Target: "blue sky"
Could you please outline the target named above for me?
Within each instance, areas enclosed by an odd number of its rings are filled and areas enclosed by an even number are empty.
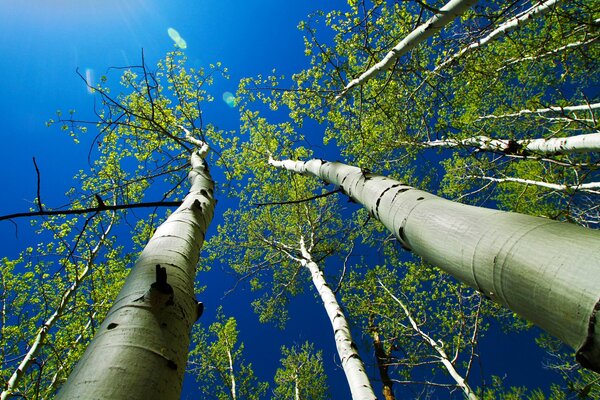
[[[220,61],[229,69],[231,80],[218,80],[212,90],[217,100],[207,111],[204,119],[224,129],[238,129],[240,115],[220,97],[226,92],[234,93],[240,78],[260,73],[267,74],[274,68],[287,75],[304,67],[307,62],[303,54],[302,33],[295,28],[299,21],[316,8],[327,10],[346,7],[343,1],[316,2],[307,0],[284,2],[272,0],[251,1],[213,0],[184,1],[180,0],[66,0],[44,1],[0,0],[0,106],[2,121],[0,156],[4,193],[0,198],[1,214],[28,210],[35,200],[36,176],[31,158],[35,156],[42,175],[42,198],[49,207],[65,204],[63,194],[69,187],[70,179],[78,169],[87,167],[87,147],[74,145],[71,139],[57,128],[46,128],[44,123],[59,110],[75,109],[81,117],[92,117],[93,99],[75,72],[76,68],[97,80],[110,67],[139,63],[142,48],[148,64],[152,65],[168,51],[173,49],[173,41],[167,33],[168,28],[174,28],[187,43],[186,53],[192,66],[200,66]],[[279,345],[264,346],[266,338],[285,335],[298,343],[308,339],[327,350],[325,354],[333,397],[338,400],[348,398],[349,394],[340,369],[335,367],[332,335],[324,312],[309,293],[291,303],[293,317],[285,333],[267,325],[260,325],[247,303],[231,296],[224,301],[227,313],[235,312],[247,351],[247,357],[257,368],[262,379],[271,380],[279,358]],[[526,374],[514,367],[514,353],[504,351],[520,345],[520,341],[498,336],[488,352],[494,373],[508,372],[513,383],[526,384],[535,379],[543,382],[549,375],[540,368],[541,353],[532,351],[531,339],[524,345],[528,352],[516,350],[522,357],[521,366],[529,369]],[[26,245],[36,241],[25,221],[20,221],[18,238],[12,223],[0,223],[0,255],[14,256]],[[220,301],[219,293],[228,288],[227,282],[216,278],[203,300],[207,303],[207,318],[211,317],[210,305]],[[193,381],[186,383],[186,393],[193,393]]]

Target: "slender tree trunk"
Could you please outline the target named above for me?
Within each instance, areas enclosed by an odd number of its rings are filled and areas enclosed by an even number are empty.
[[[375,353],[376,360],[379,372],[383,387],[382,389],[385,400],[395,400],[395,397],[393,393],[393,382],[390,378],[388,373],[388,369],[389,357],[385,350],[376,327],[373,327],[372,332],[373,342]]]
[[[442,147],[446,148],[463,147],[471,147],[485,151],[493,151],[504,152],[508,154],[522,154],[532,153],[542,155],[548,155],[578,153],[595,152],[600,152],[600,132],[565,137],[515,140],[501,139],[495,139],[485,136],[476,136],[464,139],[445,139],[416,143],[417,146],[428,148]],[[406,144],[412,144],[407,141]]]
[[[95,259],[112,229],[115,217],[113,212],[108,226],[104,231],[95,247],[91,251],[85,266],[79,273],[72,284],[64,292],[58,305],[52,314],[43,324],[39,330],[31,345],[25,354],[20,364],[5,384],[4,389],[0,395],[0,400],[5,400],[9,398],[18,386],[22,378],[29,368],[35,361],[37,355],[46,342],[47,335],[63,315],[71,300],[79,288],[81,284],[87,277],[91,269]]]
[[[235,376],[233,358],[231,352],[231,348],[227,340],[227,338],[225,338],[225,340],[227,348],[227,353],[229,365],[230,387],[230,392],[232,400],[236,400],[237,398],[236,392],[237,393]]]
[[[59,399],[153,399],[162,400],[179,399],[186,364],[191,328],[198,316],[200,307],[194,296],[195,269],[206,230],[212,218],[214,208],[213,183],[203,158],[207,149],[192,153],[189,177],[191,188],[183,203],[156,231],[141,254],[107,316],[90,345],[58,395]]]
[[[590,111],[600,108],[600,103],[594,103],[590,104],[586,104],[573,106],[555,106],[533,110],[524,109],[519,111],[515,113],[504,114],[500,115],[486,115],[477,118],[479,119],[496,119],[503,118],[516,117],[529,114],[541,114],[555,112],[562,113],[584,111]]]
[[[570,43],[555,49],[536,55],[529,56],[517,58],[506,60],[505,65],[497,70],[502,70],[513,64],[530,61],[538,60],[546,57],[553,56],[562,52],[590,44],[598,40],[599,39],[598,35],[587,40]],[[600,21],[596,20],[596,24]]]
[[[295,374],[294,377],[294,386],[295,400],[300,400],[300,394],[299,379],[298,374]]]
[[[433,265],[437,266],[534,323],[577,350],[577,359],[584,367],[600,372],[600,316],[596,316],[600,305],[600,232],[571,224],[521,214],[465,205],[444,199],[388,178],[364,173],[361,169],[340,163],[320,160],[300,161],[269,161],[275,167],[317,177],[340,187],[350,197],[367,208],[372,216],[378,219],[393,233],[403,246]]]
[[[437,342],[421,329],[413,318],[410,312],[403,302],[399,298],[394,295],[386,288],[380,280],[379,282],[380,286],[400,305],[412,328],[421,338],[424,342],[438,353],[440,362],[441,362],[446,370],[455,382],[458,387],[462,390],[466,398],[470,400],[478,400],[478,398],[461,374],[457,371],[452,362],[446,353],[441,342]]]
[[[376,398],[362,361],[357,351],[351,336],[350,328],[343,311],[336,299],[335,295],[325,280],[323,273],[319,267],[312,259],[311,255],[307,250],[303,239],[301,239],[300,246],[302,257],[302,264],[310,271],[314,285],[318,292],[328,315],[334,331],[336,346],[351,392],[353,400],[372,400]]]
[[[487,35],[470,44],[451,56],[442,63],[437,66],[434,71],[438,71],[465,54],[485,45],[486,44],[502,35],[507,33],[546,13],[556,4],[562,0],[541,0],[537,5],[530,8],[530,9],[519,15],[510,19],[499,26]]]
[[[505,183],[510,182],[537,186],[562,192],[577,191],[581,191],[596,194],[600,194],[600,190],[594,190],[596,189],[600,189],[600,182],[594,182],[584,183],[577,185],[569,185],[557,184],[520,178],[508,177],[498,178],[486,176],[468,176],[468,178],[476,178],[499,183]]]
[[[398,58],[407,53],[419,44],[439,31],[446,25],[465,12],[470,7],[478,1],[476,0],[451,0],[439,10],[437,14],[415,29],[401,41],[379,62],[360,75],[359,77],[350,81],[343,89],[336,99],[343,97],[346,93],[354,87],[365,83],[379,72],[386,70],[392,67]]]

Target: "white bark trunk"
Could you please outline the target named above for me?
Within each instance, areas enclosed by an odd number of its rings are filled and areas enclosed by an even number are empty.
[[[542,0],[537,5],[532,7],[523,13],[510,19],[499,26],[487,35],[481,38],[458,51],[436,67],[433,71],[438,71],[465,54],[483,46],[503,34],[505,34],[529,22],[534,18],[542,15],[549,11],[555,4],[560,2],[562,0]]]
[[[269,160],[271,165],[304,174],[313,175],[327,182],[340,186],[346,194],[364,206],[392,232],[403,246],[435,265],[534,323],[577,350],[577,358],[584,367],[600,372],[600,315],[596,315],[600,307],[600,231],[542,218],[466,205],[450,201],[382,176],[365,174],[358,168],[335,162],[312,160],[306,162]]]
[[[476,178],[499,183],[511,182],[538,186],[562,192],[573,191],[582,191],[596,194],[600,194],[600,190],[593,190],[596,189],[600,189],[600,182],[591,182],[578,185],[565,185],[519,178],[509,177],[498,178],[485,176],[469,176],[469,178]]]
[[[572,136],[568,137],[531,139],[511,141],[506,139],[495,139],[485,136],[476,136],[464,139],[449,139],[437,140],[419,143],[417,145],[423,147],[444,147],[448,148],[457,147],[472,147],[486,151],[495,151],[506,152],[511,151],[511,146],[515,143],[518,145],[517,154],[524,152],[547,155],[594,152],[600,151],[600,132]]]
[[[346,93],[354,87],[365,83],[380,71],[386,70],[392,67],[397,59],[407,53],[419,44],[439,31],[446,25],[465,12],[470,7],[478,1],[476,0],[451,0],[439,10],[440,12],[415,29],[401,41],[379,62],[360,75],[359,77],[350,81],[343,89],[336,99],[343,97]]]
[[[295,400],[300,400],[300,391],[299,382],[299,378],[297,374],[295,374],[294,377],[294,386]]]
[[[436,341],[420,328],[403,302],[386,288],[380,280],[379,282],[380,286],[400,305],[412,328],[421,338],[425,342],[439,354],[439,360],[460,389],[462,390],[466,397],[470,400],[478,400],[478,398],[474,392],[462,376],[456,369],[448,356],[445,352],[442,344]]]
[[[229,371],[231,388],[230,389],[231,395],[233,400],[237,400],[236,389],[236,384],[233,359],[231,352],[231,348],[227,340],[227,338],[225,338],[225,340],[227,348],[227,353],[229,365]]]
[[[479,120],[484,119],[496,119],[503,118],[516,117],[529,114],[541,114],[553,112],[557,112],[564,113],[580,111],[589,111],[600,108],[600,103],[594,103],[592,104],[588,104],[573,106],[564,106],[566,107],[556,106],[533,110],[529,110],[525,109],[520,111],[516,113],[512,113],[500,115],[489,115],[478,117]]]
[[[302,263],[311,273],[313,283],[323,303],[333,328],[335,338],[336,346],[341,363],[349,385],[353,400],[372,400],[376,398],[362,361],[353,344],[350,329],[344,313],[337,301],[335,295],[327,283],[321,270],[317,264],[312,260],[311,256],[306,247],[303,239],[301,239],[300,246],[301,253],[303,258]]]
[[[18,386],[21,379],[35,360],[37,355],[45,343],[47,335],[63,315],[72,298],[79,288],[82,282],[87,278],[96,257],[112,228],[115,216],[113,212],[110,223],[103,233],[95,247],[91,250],[89,258],[84,267],[74,281],[62,295],[60,302],[51,316],[43,323],[30,347],[27,351],[21,362],[6,383],[5,387],[0,395],[0,399],[4,400],[8,399]]]
[[[191,170],[189,174],[191,188],[183,203],[156,231],[141,254],[107,316],[91,343],[58,395],[59,399],[155,399],[160,400],[179,399],[186,363],[191,327],[197,318],[198,306],[194,296],[195,269],[206,230],[212,218],[215,202],[213,198],[213,183],[205,163],[198,151],[191,155]],[[162,267],[166,270],[166,282],[159,272]]]
[[[594,37],[584,41],[579,41],[567,44],[558,48],[549,51],[533,56],[521,57],[523,58],[510,59],[506,61],[504,66],[497,70],[502,70],[513,64],[529,61],[539,60],[540,59],[558,54],[564,51],[570,50],[578,47],[593,43],[599,39],[599,37]]]

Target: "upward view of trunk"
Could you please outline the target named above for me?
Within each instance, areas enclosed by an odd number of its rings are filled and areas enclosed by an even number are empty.
[[[493,151],[504,152],[508,154],[520,154],[533,153],[541,155],[567,154],[570,153],[583,153],[595,151],[600,151],[600,132],[564,137],[515,140],[501,139],[495,139],[485,136],[476,136],[464,139],[451,139],[433,140],[416,144],[419,146],[428,148],[443,147],[447,148],[460,147],[471,147],[486,151]]]
[[[447,200],[385,177],[365,173],[361,169],[336,162],[313,160],[305,162],[288,160],[278,161],[270,160],[270,164],[278,168],[314,176],[340,187],[348,196],[368,209],[371,215],[381,221],[396,237],[405,248],[478,290],[495,301],[504,305],[566,343],[577,351],[577,360],[585,367],[600,373],[600,318],[597,314],[600,306],[600,232],[567,223],[515,213],[471,206]]]
[[[439,10],[437,14],[415,29],[402,40],[379,62],[360,75],[359,77],[350,81],[343,89],[336,99],[343,97],[346,93],[354,87],[365,83],[379,72],[386,70],[392,67],[398,58],[407,53],[420,43],[424,41],[438,32],[446,25],[465,12],[470,7],[475,4],[478,0],[451,0]]]
[[[487,35],[481,38],[458,51],[436,67],[434,71],[437,71],[446,66],[465,54],[485,45],[497,38],[510,32],[511,31],[548,12],[555,4],[560,3],[561,0],[541,0],[539,3],[523,13],[507,21],[499,26]]]
[[[382,389],[384,400],[396,400],[393,391],[393,382],[390,378],[388,373],[389,365],[389,356],[385,350],[384,345],[379,335],[377,328],[373,327],[372,330],[372,334],[375,356],[379,373],[383,388]]]
[[[399,298],[394,295],[379,281],[380,286],[399,304],[408,320],[411,327],[425,343],[438,353],[439,362],[441,363],[448,373],[456,383],[457,387],[461,389],[468,400],[478,400],[478,398],[473,390],[462,375],[457,371],[454,364],[443,348],[443,342],[434,339],[421,329],[404,303]]]
[[[214,208],[213,183],[204,160],[206,149],[192,153],[189,177],[191,188],[183,203],[156,231],[141,254],[113,305],[89,346],[57,396],[61,399],[155,399],[160,400],[179,399],[185,370],[191,327],[199,315],[201,308],[194,296],[195,271],[206,230],[212,218]]]
[[[353,400],[372,400],[377,399],[375,395],[368,377],[363,363],[357,351],[352,339],[349,326],[344,313],[336,299],[335,295],[325,280],[323,273],[319,267],[312,259],[311,255],[304,244],[304,240],[301,240],[301,244],[302,264],[310,271],[313,283],[316,288],[326,310],[334,331],[336,346],[341,362],[342,367],[349,385]]]
[[[519,111],[515,113],[504,114],[500,115],[487,115],[479,117],[478,119],[496,119],[503,118],[516,117],[529,114],[542,114],[555,112],[558,113],[564,113],[579,112],[595,110],[600,108],[600,103],[594,103],[592,104],[587,104],[572,106],[556,106],[532,110],[524,109]]]

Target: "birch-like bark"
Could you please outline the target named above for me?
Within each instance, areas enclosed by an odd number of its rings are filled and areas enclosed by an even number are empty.
[[[274,167],[314,176],[338,186],[355,201],[361,204],[393,233],[403,246],[433,265],[435,265],[529,320],[577,350],[577,360],[585,367],[600,373],[600,315],[596,315],[600,306],[600,231],[548,219],[456,203],[385,177],[363,173],[361,169],[336,162],[313,160],[305,162],[288,160],[279,161],[269,160]]]
[[[457,59],[465,54],[485,45],[498,37],[511,31],[548,12],[553,6],[562,0],[542,0],[536,5],[519,15],[510,19],[499,26],[487,35],[466,46],[448,58],[434,69],[434,72],[436,72],[453,62]]]
[[[445,139],[416,143],[417,146],[429,148],[442,147],[446,148],[465,147],[471,147],[486,151],[502,152],[514,154],[533,153],[541,155],[549,155],[579,153],[596,152],[600,151],[600,132],[564,137],[515,140],[499,139],[495,139],[485,136],[476,136],[464,139]]]
[[[508,182],[519,183],[527,185],[532,185],[546,188],[562,192],[577,191],[581,191],[596,194],[600,194],[600,182],[594,182],[584,183],[577,185],[565,185],[519,178],[511,177],[495,178],[497,177],[481,176],[474,175],[467,178],[475,178],[500,183],[504,183]]]
[[[82,282],[86,279],[90,272],[94,261],[109,234],[112,229],[115,217],[113,212],[109,224],[102,234],[97,244],[91,251],[85,266],[76,277],[74,281],[63,294],[59,303],[52,315],[46,320],[38,331],[37,334],[30,347],[25,354],[20,364],[5,384],[4,389],[0,395],[0,400],[6,400],[12,395],[18,386],[22,378],[29,368],[36,360],[36,356],[44,345],[49,332],[61,318],[69,305],[71,300],[79,288]]]
[[[497,70],[499,71],[504,69],[511,65],[523,62],[538,60],[547,57],[553,56],[562,52],[590,44],[598,40],[600,38],[597,36],[584,41],[579,41],[567,44],[563,46],[557,48],[537,55],[518,58],[506,60],[504,65]],[[600,22],[600,21],[596,20],[596,23]]]
[[[231,384],[230,392],[232,397],[232,400],[236,400],[237,398],[236,392],[237,393],[235,376],[234,369],[233,358],[231,352],[231,348],[226,338],[225,337],[225,341],[229,365],[230,384]]]
[[[391,296],[393,300],[399,304],[408,320],[413,330],[420,336],[423,341],[437,352],[439,356],[438,358],[457,385],[469,400],[478,400],[478,398],[474,392],[462,376],[456,369],[443,348],[442,343],[436,341],[420,328],[403,302],[386,288],[380,280],[379,285]]]
[[[133,267],[122,289],[93,340],[58,395],[59,399],[144,399],[171,400],[179,399],[185,370],[191,327],[199,315],[199,306],[194,296],[195,270],[207,228],[212,218],[214,208],[213,183],[203,156],[207,150],[205,146],[200,151],[195,151],[191,156],[191,169],[189,176],[191,187],[181,206],[159,226]]]
[[[365,83],[379,72],[391,68],[398,59],[411,50],[419,44],[439,31],[446,25],[465,12],[470,7],[475,4],[478,0],[451,0],[439,10],[437,14],[418,27],[409,34],[392,49],[383,59],[363,73],[357,78],[350,81],[336,97],[336,100],[344,96],[350,90],[354,87]]]
[[[541,114],[553,112],[566,113],[570,112],[585,111],[590,111],[596,109],[600,109],[600,103],[594,103],[592,104],[587,104],[572,106],[564,106],[566,107],[556,106],[532,110],[525,109],[515,113],[504,114],[500,115],[487,115],[478,117],[479,120],[486,119],[498,119],[503,118],[518,117],[523,115],[534,114]]]
[[[300,400],[300,394],[299,379],[298,374],[295,374],[294,377],[294,386],[295,400]]]
[[[351,393],[353,400],[372,400],[376,398],[362,361],[357,351],[352,339],[350,329],[344,313],[338,302],[333,292],[325,280],[323,273],[319,267],[312,259],[311,255],[305,245],[303,238],[301,238],[300,245],[300,249],[302,257],[301,261],[302,265],[310,271],[313,283],[322,301],[333,328],[337,350]]]

